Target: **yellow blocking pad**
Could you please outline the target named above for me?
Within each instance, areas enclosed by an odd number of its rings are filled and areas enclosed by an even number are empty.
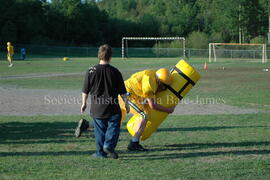
[[[164,91],[156,93],[156,99],[157,103],[165,107],[171,107],[176,106],[179,102],[191,89],[200,78],[200,74],[190,65],[184,60],[180,60],[172,70],[171,72],[173,79],[172,84]],[[145,140],[151,136],[153,132],[155,132],[161,123],[165,120],[169,113],[159,111],[152,109],[147,105],[144,110],[147,115],[147,124],[141,137],[141,140]],[[138,122],[141,121],[141,115],[136,114],[127,122],[127,128],[130,133],[133,137],[138,129]]]

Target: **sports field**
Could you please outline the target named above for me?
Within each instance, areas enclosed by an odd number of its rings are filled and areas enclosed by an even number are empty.
[[[203,64],[208,59],[192,58],[186,60],[200,72],[202,78],[177,107],[175,113],[167,118],[157,131],[147,140],[142,143],[150,152],[131,153],[127,151],[126,147],[130,138],[124,123],[117,148],[120,158],[116,160],[108,159],[93,159],[91,155],[95,149],[94,140],[89,132],[77,140],[73,135],[77,121],[82,117],[91,120],[86,114],[82,116],[78,113],[80,106],[79,101],[84,74],[89,66],[94,65],[98,62],[96,58],[72,58],[65,63],[61,58],[31,56],[27,61],[15,61],[13,68],[8,68],[8,63],[2,58],[0,62],[0,179],[269,179],[270,175],[270,93],[270,73],[262,70],[270,67],[270,63],[262,64],[258,61],[222,60],[208,65],[208,70],[203,70]],[[140,58],[123,60],[119,58],[112,58],[112,65],[118,67],[126,80],[133,73],[145,69],[157,69],[163,67],[172,68],[181,58]]]

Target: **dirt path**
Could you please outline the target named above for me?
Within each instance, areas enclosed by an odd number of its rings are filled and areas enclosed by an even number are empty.
[[[16,115],[21,116],[44,115],[80,115],[80,100],[81,94],[80,90],[76,91],[72,90],[40,90],[22,89],[18,89],[11,87],[0,87],[0,115]],[[173,114],[178,115],[183,115],[196,114],[200,115],[207,114],[245,114],[265,112],[260,110],[254,109],[245,109],[228,105],[227,104],[209,105],[194,103],[182,103],[184,104],[179,104]],[[88,108],[86,112],[90,112]]]

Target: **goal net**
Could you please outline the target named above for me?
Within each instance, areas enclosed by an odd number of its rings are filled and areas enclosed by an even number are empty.
[[[122,59],[130,57],[168,57],[173,56],[177,57],[181,56],[185,57],[185,38],[183,37],[123,37],[122,40]],[[135,45],[135,47],[129,45],[132,43],[128,43],[131,41],[155,41],[156,43],[154,47],[148,47],[140,48]],[[159,45],[161,41],[165,42],[166,41],[179,41],[179,43],[181,43],[182,48],[166,48],[159,46]]]
[[[249,61],[266,63],[267,61],[266,46],[265,44],[255,44],[241,43],[243,44],[237,43],[209,43],[209,62],[224,61],[234,59],[234,60]]]

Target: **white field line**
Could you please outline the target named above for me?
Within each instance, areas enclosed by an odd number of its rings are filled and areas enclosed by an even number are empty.
[[[8,76],[4,76],[0,77],[0,80],[17,79],[24,79],[39,78],[53,77],[64,76],[82,75],[85,73],[73,72],[75,73],[63,73],[47,74],[30,74],[22,75]]]
[[[28,74],[20,75],[4,76],[0,76],[0,80],[17,79],[24,79],[41,78],[53,77],[66,76],[82,76],[86,73],[84,72],[74,72],[70,73],[58,73],[42,74]],[[144,68],[138,68],[136,69],[129,69],[121,70],[121,72],[134,72],[144,70]]]

